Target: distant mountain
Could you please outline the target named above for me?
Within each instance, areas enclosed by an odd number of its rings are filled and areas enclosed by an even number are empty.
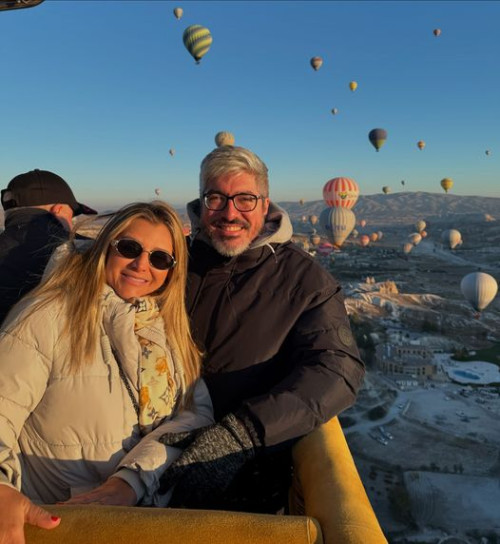
[[[379,227],[412,223],[420,219],[436,223],[455,222],[460,219],[483,221],[486,215],[496,220],[500,220],[500,198],[475,196],[464,196],[442,193],[414,192],[399,192],[392,194],[361,195],[353,209],[358,221],[364,219],[372,225],[381,226]],[[280,206],[287,210],[293,220],[299,220],[301,216],[318,215],[327,207],[323,200],[306,201],[302,206],[299,202],[277,202]],[[187,219],[184,209],[177,210],[183,219]],[[0,209],[0,226],[3,226],[3,213]]]
[[[383,194],[360,196],[356,204],[352,210],[355,214],[358,221],[364,219],[371,224],[376,224],[380,226],[412,223],[420,219],[436,222],[446,222],[452,220],[457,220],[459,215],[465,219],[476,220],[484,220],[486,215],[492,217],[488,219],[500,219],[500,198],[475,196],[466,196],[421,192],[400,192],[392,194]],[[302,206],[299,202],[277,202],[281,206],[287,210],[294,221],[304,215],[319,215],[326,207],[323,200],[305,202]]]

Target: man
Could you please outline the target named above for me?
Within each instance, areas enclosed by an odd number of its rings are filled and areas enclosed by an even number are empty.
[[[187,204],[192,226],[187,301],[194,337],[206,354],[203,371],[214,405],[216,424],[188,435],[164,435],[162,443],[187,447],[163,477],[165,487],[176,484],[171,505],[178,506],[276,512],[285,504],[290,478],[290,447],[300,438],[354,403],[365,372],[351,332],[339,284],[313,258],[291,243],[292,228],[288,214],[269,200],[267,167],[254,153],[241,147],[223,146],[212,151],[202,162],[200,176],[200,199]]]
[[[5,189],[1,191],[1,200],[5,215],[5,230],[0,235],[0,324],[10,309],[20,298],[39,283],[46,265],[54,249],[60,244],[68,240],[73,217],[79,214],[97,214],[95,210],[77,202],[69,185],[59,176],[49,171],[36,169],[14,177]]]

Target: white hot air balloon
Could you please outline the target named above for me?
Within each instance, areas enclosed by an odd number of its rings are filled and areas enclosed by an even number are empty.
[[[496,296],[498,289],[498,282],[490,275],[483,272],[475,272],[466,275],[462,278],[460,286],[463,296],[472,306],[477,312],[480,312],[488,306]]]
[[[444,245],[448,246],[450,249],[454,249],[463,243],[462,239],[461,234],[458,230],[454,229],[448,229],[444,231],[441,236],[441,239]]]
[[[334,207],[329,209],[329,213],[326,220],[328,227],[326,227],[326,231],[331,241],[335,246],[340,247],[344,242],[354,228],[356,221],[355,215],[351,209],[343,207]]]

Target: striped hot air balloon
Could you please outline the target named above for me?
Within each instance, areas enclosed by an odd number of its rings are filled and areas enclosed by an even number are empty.
[[[186,28],[183,34],[183,42],[188,51],[193,57],[198,65],[202,57],[208,52],[213,40],[209,30],[201,25],[195,24]]]
[[[342,207],[350,209],[355,205],[359,195],[359,186],[353,179],[345,177],[337,177],[328,181],[323,188],[323,197],[328,207]]]

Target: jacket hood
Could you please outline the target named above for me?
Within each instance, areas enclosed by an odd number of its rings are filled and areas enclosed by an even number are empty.
[[[261,247],[265,245],[284,243],[290,241],[293,233],[293,228],[287,212],[276,204],[270,201],[267,215],[266,215],[264,227],[260,234],[251,243],[248,249],[253,249]],[[191,222],[191,241],[200,240],[212,246],[210,238],[205,233],[202,229],[200,220],[201,214],[201,205],[200,198],[187,203],[187,210],[189,218]]]

